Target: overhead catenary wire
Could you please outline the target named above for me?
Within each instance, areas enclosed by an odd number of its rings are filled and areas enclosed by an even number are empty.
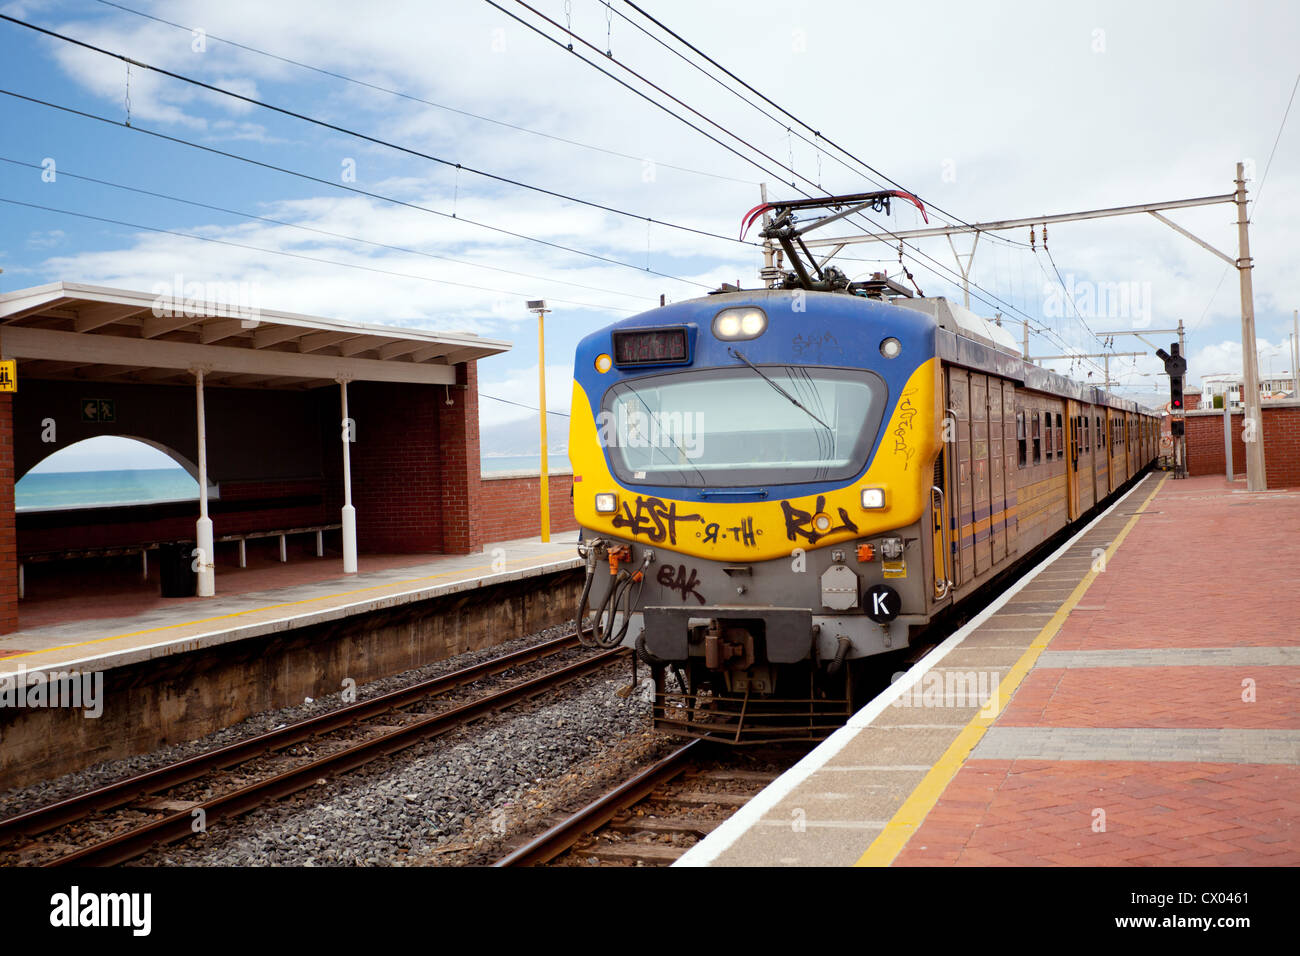
[[[478,395],[484,398],[530,410],[536,412],[541,412],[538,407],[488,394],[480,391]],[[548,409],[545,414],[568,418],[572,416],[568,413]]]
[[[627,218],[650,222],[678,230],[731,243],[755,245],[731,236],[648,216],[568,194],[460,163],[337,124],[205,82],[128,56],[0,12],[0,19],[67,43],[194,86],[218,94],[363,141],[501,183]]]
[[[368,266],[283,250],[277,250],[210,236],[206,236],[142,224],[0,196],[0,202],[12,205],[61,214],[93,221],[199,241],[345,268],[499,294],[527,298],[527,293],[488,287]],[[553,300],[588,309],[631,312],[636,310],[557,298]]]
[[[643,17],[648,20],[730,78],[783,114],[796,124],[813,133],[814,137],[825,142],[829,146],[858,164],[861,168],[900,189],[908,188],[864,161],[789,111],[784,108],[751,85],[672,29],[663,22],[630,0],[623,0],[626,4],[634,9]],[[926,200],[926,207],[953,221],[959,224],[970,228],[971,224],[938,206]],[[816,145],[791,129],[788,125],[773,117],[768,116],[775,122],[805,142],[819,149]],[[1026,244],[1001,236],[989,236],[1009,245],[1025,246]],[[620,12],[621,17],[636,26],[649,36],[650,34]],[[715,81],[725,88],[729,88],[714,76]],[[710,75],[695,64],[691,64],[706,75]],[[849,168],[841,159],[841,164]],[[661,45],[668,46],[660,41]]]
[[[631,85],[610,73],[598,64],[584,57],[572,48],[571,44],[567,46],[541,29],[502,7],[493,0],[484,0],[488,4],[558,47],[562,49],[566,49],[580,60],[682,122],[734,154],[740,156],[747,162],[765,172],[771,174],[771,170],[767,169],[751,157],[745,156],[689,121],[675,113]],[[937,267],[941,274],[945,274],[959,284],[963,281],[992,296],[995,301],[1002,301],[1007,308],[1016,308],[983,289],[976,283],[960,279],[954,270],[938,261],[915,245],[900,238],[887,227],[863,213],[858,213],[859,218],[864,219],[877,229],[897,240],[903,246],[913,250],[916,255],[929,261]],[[536,10],[523,0],[516,0],[517,3],[535,14],[541,19],[592,49],[599,50],[592,44],[551,18]],[[814,183],[808,178],[759,150],[754,150],[766,157],[777,166],[788,171],[829,196],[828,192]],[[615,63],[653,88],[669,96],[677,102],[682,102],[615,58],[611,58]],[[724,127],[683,103],[686,108],[706,119],[706,121],[748,146],[748,143]],[[798,187],[796,183],[792,183],[793,188],[807,198],[812,198],[808,192]],[[976,295],[980,300],[991,306],[993,302]]]
[[[5,89],[0,88],[0,94],[31,103],[206,152],[337,189],[445,218],[503,235],[618,266],[707,289],[713,288],[704,283],[636,265],[633,263],[506,229],[463,216],[453,214],[344,183],[338,182],[210,146],[201,144],[135,124],[131,124]]]
[[[407,254],[498,272],[505,274],[631,298],[658,301],[654,298],[624,291],[586,285],[536,274],[521,272],[411,248],[384,243],[242,211],[76,173],[60,168],[57,175],[152,197],[236,216],[251,221],[258,221]],[[0,156],[0,162],[36,170],[44,170],[43,165]]]
[[[534,129],[433,101],[407,92],[367,81],[339,72],[317,66],[206,31],[205,38],[245,51],[362,87],[479,121],[569,145],[640,163],[645,163],[645,157],[630,154]],[[655,166],[691,174],[746,185],[759,185],[755,182],[657,160]],[[192,28],[168,19],[107,0],[96,0],[101,4],[190,33]]]

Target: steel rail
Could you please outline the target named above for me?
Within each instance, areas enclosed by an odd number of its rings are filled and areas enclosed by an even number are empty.
[[[539,865],[547,862],[567,850],[579,839],[606,824],[620,811],[639,802],[662,785],[687,769],[690,762],[704,747],[705,741],[696,739],[679,748],[535,838],[494,863],[493,867],[514,867]]]
[[[20,837],[31,837],[82,818],[93,812],[112,809],[134,800],[197,778],[215,769],[222,769],[357,722],[362,721],[508,669],[552,656],[577,645],[577,634],[570,634],[371,698],[249,738],[99,787],[0,821],[0,845]]]
[[[200,802],[145,825],[108,837],[100,842],[46,862],[42,866],[110,866],[138,857],[159,844],[175,842],[194,833],[195,810],[203,810],[205,826],[216,820],[233,817],[316,784],[323,777],[340,774],[443,733],[477,717],[530,698],[598,669],[627,652],[624,648],[617,648],[592,656],[498,692],[421,719],[403,727],[359,743],[214,798]]]

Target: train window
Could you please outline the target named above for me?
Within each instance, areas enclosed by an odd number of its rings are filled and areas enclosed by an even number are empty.
[[[1027,462],[1026,455],[1026,441],[1025,414],[1023,409],[1018,409],[1016,415],[1016,432],[1018,444],[1018,463],[1021,468],[1025,467]]]
[[[1084,438],[1085,452],[1091,453],[1092,449],[1091,420],[1091,416],[1084,416],[1083,422],[1084,424]]]
[[[1063,418],[1061,413],[1056,413],[1056,444],[1057,458],[1060,459],[1064,457],[1064,445]]]
[[[1052,460],[1054,449],[1053,439],[1054,437],[1051,424],[1051,412],[1044,412],[1044,419],[1045,445],[1046,448],[1045,456],[1048,461]]]
[[[1036,465],[1041,462],[1041,430],[1040,432],[1041,419],[1035,412],[1032,422],[1032,463]]]
[[[889,395],[884,382],[877,374],[864,370],[764,364],[761,371],[745,365],[645,375],[615,383],[604,395],[599,425],[608,460],[618,478],[627,483],[682,487],[720,486],[727,487],[848,480],[861,474],[878,435]],[[901,453],[916,452],[907,435],[888,445]],[[725,413],[702,413],[699,409],[726,409]]]

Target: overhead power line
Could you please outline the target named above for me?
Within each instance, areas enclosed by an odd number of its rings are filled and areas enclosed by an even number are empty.
[[[908,189],[900,183],[864,161],[774,101],[669,27],[661,20],[655,17],[631,0],[623,1],[641,15],[727,76],[786,116],[794,123],[812,133],[815,138],[823,141],[870,173],[900,189]],[[970,224],[924,198],[926,207],[961,225],[969,226]],[[990,236],[1009,245],[1026,246],[1024,243],[999,236]],[[768,117],[792,133],[790,127],[774,117]],[[634,22],[620,12],[619,16],[630,23]],[[800,136],[801,141],[816,146],[804,137]],[[832,155],[823,151],[825,155]]]
[[[708,289],[713,288],[704,283],[636,265],[629,262],[517,232],[462,216],[306,173],[153,130],[15,92],[0,87],[0,94],[31,103],[206,152],[344,191],[412,209],[514,238],[610,264]]]
[[[362,87],[479,121],[561,143],[640,163],[645,163],[645,157],[625,153],[612,149],[560,136],[436,102],[396,89],[362,80],[352,76],[320,67],[205,31],[205,37],[238,49]],[[691,174],[746,185],[757,185],[756,182],[666,162],[655,160],[655,166]],[[108,0],[96,0],[101,4],[190,33],[191,27]]]
[[[137,223],[3,197],[0,201],[11,205],[61,214],[83,219],[236,248],[390,276],[411,279],[480,291],[526,298],[526,293],[488,287],[368,266],[259,246]],[[560,302],[585,308],[629,312],[634,310],[564,299],[554,299]]]
[[[585,285],[535,274],[531,274],[410,248],[383,243],[278,219],[258,215],[211,204],[71,172],[60,167],[56,175],[174,202],[228,214],[252,221],[258,221],[316,234],[437,260],[498,272],[505,274],[631,298],[655,301],[653,297],[638,295],[623,291]],[[0,156],[0,162],[42,171],[43,165]]]
[[[554,37],[491,0],[485,0],[488,4],[558,47],[566,50],[583,62],[703,135],[762,171],[772,175],[771,170],[708,133],[594,62],[584,57],[572,48],[572,44],[566,45]],[[953,281],[959,281],[956,272],[916,246],[898,237],[887,227],[864,213],[856,215],[886,234],[898,240],[901,248],[905,246],[913,250],[916,255],[933,263],[940,273],[951,276]],[[607,58],[648,85],[679,103],[714,126],[761,155],[768,156],[756,149],[734,133],[690,107],[614,57]],[[599,52],[598,48],[568,28],[536,10],[523,0],[515,1],[546,22],[589,48]],[[829,192],[810,179],[777,160],[772,160],[777,166],[790,172],[827,196]],[[1013,304],[1006,302],[977,284],[966,280],[968,284],[985,292],[1009,310],[1020,311]],[[791,182],[792,187],[803,196],[811,198],[811,194]],[[993,302],[976,295],[978,299],[993,307]]]
[[[731,243],[755,245],[733,237],[633,212],[525,182],[447,159],[283,107],[175,72],[5,14],[0,13],[0,19],[81,48],[86,49],[194,86],[215,93],[363,141],[497,182],[616,215]]]

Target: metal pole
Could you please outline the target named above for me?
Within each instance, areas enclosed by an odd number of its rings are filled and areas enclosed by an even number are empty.
[[[1252,272],[1253,266],[1249,248],[1246,190],[1243,164],[1239,162],[1236,166],[1236,192],[1235,201],[1238,211],[1239,256],[1236,263],[1239,272],[1242,321],[1242,330],[1245,413],[1243,428],[1252,427],[1251,441],[1246,441],[1247,490],[1252,492],[1265,491],[1266,480],[1262,426],[1262,415],[1256,343]]]
[[[1300,399],[1300,310],[1293,310],[1292,356],[1293,370],[1293,375],[1295,382],[1294,398]]]
[[[1224,430],[1225,452],[1226,478],[1229,482],[1234,481],[1234,467],[1231,434],[1231,413],[1230,404],[1225,393],[1224,410]]]
[[[1109,353],[1103,355],[1104,365],[1104,376],[1105,380],[1104,387],[1104,391],[1109,392],[1110,385],[1109,364]]]
[[[194,372],[196,381],[196,409],[199,498],[200,514],[196,527],[196,558],[199,563],[197,570],[197,593],[199,597],[209,597],[215,595],[214,544],[213,524],[208,513],[208,482],[206,452],[206,432],[204,394],[204,368],[195,368]]]
[[[763,242],[763,251],[764,261],[763,274],[767,288],[771,289],[776,287],[776,280],[773,273],[774,265],[774,247],[771,239],[764,237]],[[767,192],[766,183],[760,183],[760,195],[761,201],[765,206],[767,202]],[[764,226],[770,225],[771,215],[765,213],[763,217]]]
[[[540,520],[541,542],[550,542],[549,502],[548,445],[546,411],[547,406],[545,382],[544,335],[544,321],[545,309],[538,309],[539,367],[539,410],[541,447],[540,470]]]
[[[343,569],[346,574],[358,573],[358,566],[356,526],[356,512],[351,498],[350,445],[354,438],[353,424],[349,416],[347,379],[340,379],[342,423],[341,435],[343,448],[343,479],[344,501],[341,514],[343,553]]]

